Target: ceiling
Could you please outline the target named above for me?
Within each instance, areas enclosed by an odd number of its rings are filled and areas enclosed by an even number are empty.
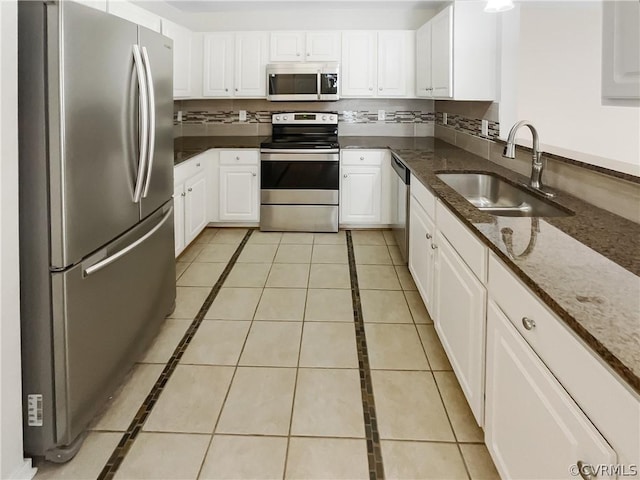
[[[199,13],[234,10],[242,10],[252,8],[298,9],[327,7],[332,9],[339,8],[347,9],[360,8],[398,8],[410,10],[421,7],[432,7],[444,2],[440,0],[351,0],[254,0],[168,0],[164,3],[183,13]]]

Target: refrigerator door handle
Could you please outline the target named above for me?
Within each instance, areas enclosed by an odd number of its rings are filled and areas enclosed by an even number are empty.
[[[148,232],[137,240],[126,247],[111,255],[88,267],[83,269],[83,276],[85,277],[93,274],[101,270],[133,250],[139,246],[156,233],[166,222],[170,218],[173,211],[173,206],[171,206],[167,212],[156,226],[155,226]]]
[[[142,194],[147,162],[149,127],[149,106],[147,84],[145,71],[139,45],[133,45],[133,53],[138,82],[139,96],[140,123],[139,134],[139,154],[138,169],[134,192],[134,203],[139,203],[141,199]]]
[[[155,141],[156,120],[155,97],[155,93],[153,84],[153,80],[148,53],[146,47],[142,47],[142,55],[144,62],[147,83],[148,99],[148,107],[150,111],[150,116],[148,129],[149,135],[148,146],[148,154],[147,171],[143,194],[143,198],[146,198],[149,190],[154,159]]]

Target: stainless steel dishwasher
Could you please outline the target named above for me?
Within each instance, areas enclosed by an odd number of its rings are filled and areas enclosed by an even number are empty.
[[[392,184],[392,204],[391,208],[392,222],[392,229],[405,264],[408,260],[409,244],[409,205],[410,183],[410,172],[406,165],[396,156],[392,152],[392,157],[391,164],[396,174],[393,179]]]

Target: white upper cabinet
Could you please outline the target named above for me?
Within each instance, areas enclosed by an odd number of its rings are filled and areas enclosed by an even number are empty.
[[[264,97],[266,93],[266,78],[265,65],[267,42],[267,34],[263,32],[242,32],[238,33],[217,33],[204,35],[204,50],[203,97]]]
[[[160,33],[161,30],[161,17],[158,16],[145,9],[131,3],[125,0],[109,0],[107,6],[107,11],[109,13],[150,29]]]
[[[453,97],[453,87],[452,83],[453,77],[453,6],[448,6],[431,20],[431,29],[432,39],[431,44],[432,48],[431,67],[433,96],[448,98]]]
[[[485,13],[483,2],[458,2],[453,5],[449,5],[418,30],[416,36],[416,86],[417,96],[424,97],[463,100],[496,100],[497,64],[497,16]]]
[[[615,2],[603,2],[603,19],[602,90],[603,97],[622,99],[640,99],[640,3],[617,1]]]
[[[339,62],[341,55],[341,36],[340,32],[332,31],[328,32],[319,31],[315,32],[307,32],[305,46],[305,59],[309,61],[328,62]]]
[[[389,97],[401,97],[413,94],[409,91],[414,82],[408,81],[412,79],[414,75],[413,71],[414,60],[413,49],[414,41],[412,35],[405,31],[385,31],[378,33],[378,63],[377,67],[378,77],[378,88],[377,92],[378,96]]]
[[[432,97],[432,78],[431,80],[432,64],[431,38],[432,32],[431,23],[429,21],[416,31],[416,58],[415,62],[416,74],[416,82],[415,89],[417,97]]]
[[[375,95],[374,89],[377,87],[376,82],[377,37],[375,32],[361,31],[352,31],[343,33],[342,40],[342,53],[341,96],[366,97]]]
[[[232,33],[216,33],[204,35],[204,55],[203,96],[208,97],[230,97],[233,95],[234,69],[234,53],[235,35]]]
[[[280,31],[271,33],[270,48],[270,62],[293,61],[340,61],[340,32],[332,31],[303,32],[289,31]]]
[[[73,0],[74,2],[82,4],[101,11],[106,12],[107,12],[107,0]]]
[[[234,95],[240,97],[264,97],[266,94],[266,64],[267,34],[260,32],[246,32],[236,34],[235,45],[235,76]]]
[[[271,34],[270,47],[270,61],[274,62],[281,61],[300,61],[304,60],[304,39],[305,35],[304,32],[287,32],[274,32]]]
[[[384,31],[380,32],[360,31],[343,32],[342,43],[342,96],[349,97],[396,97],[413,96],[414,84],[414,31]]]
[[[162,34],[173,40],[173,83],[174,97],[189,97],[194,96],[193,81],[193,68],[192,39],[193,35],[191,31],[168,20],[162,19]]]

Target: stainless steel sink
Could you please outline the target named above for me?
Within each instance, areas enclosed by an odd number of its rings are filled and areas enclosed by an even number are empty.
[[[572,215],[572,213],[534,195],[523,189],[509,183],[495,175],[482,173],[441,173],[436,176],[447,184],[477,208],[482,211],[498,216],[517,217],[555,217]]]

